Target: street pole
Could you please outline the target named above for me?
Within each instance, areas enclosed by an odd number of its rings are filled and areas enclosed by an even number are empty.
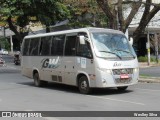
[[[4,35],[4,39],[6,36],[5,25],[3,28]]]
[[[155,38],[155,45],[156,57],[156,61],[158,64],[158,41],[157,34],[156,32],[154,36]]]
[[[148,61],[148,67],[150,64],[150,42],[149,33],[149,29],[147,32],[147,49]]]
[[[12,35],[10,35],[10,39],[11,49],[11,54],[13,54],[13,44]]]

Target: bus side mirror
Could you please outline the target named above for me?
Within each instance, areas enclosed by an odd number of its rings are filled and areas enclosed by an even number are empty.
[[[84,45],[85,43],[85,37],[83,36],[79,36],[80,44]]]
[[[131,37],[129,41],[129,42],[132,47],[133,43],[133,38]]]

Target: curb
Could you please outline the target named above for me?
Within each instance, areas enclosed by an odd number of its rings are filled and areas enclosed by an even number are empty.
[[[158,77],[152,77],[146,78],[140,77],[138,81],[139,82],[154,83],[160,83],[160,78]]]
[[[158,63],[150,63],[150,65],[147,65],[149,64],[144,62],[144,63],[139,62],[139,68],[146,68],[153,67],[160,66],[160,64]]]

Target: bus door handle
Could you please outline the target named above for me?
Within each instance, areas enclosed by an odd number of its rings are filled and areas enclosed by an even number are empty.
[[[73,68],[74,70],[74,65]]]
[[[66,69],[66,64],[65,67]]]

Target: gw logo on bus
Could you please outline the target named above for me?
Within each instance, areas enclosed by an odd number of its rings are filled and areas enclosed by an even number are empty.
[[[116,61],[113,65],[113,67],[119,67],[123,64],[117,62]]]
[[[59,67],[59,63],[60,63],[59,57],[55,58],[57,59],[51,59],[47,58],[42,60],[42,68],[54,68],[54,69]]]

